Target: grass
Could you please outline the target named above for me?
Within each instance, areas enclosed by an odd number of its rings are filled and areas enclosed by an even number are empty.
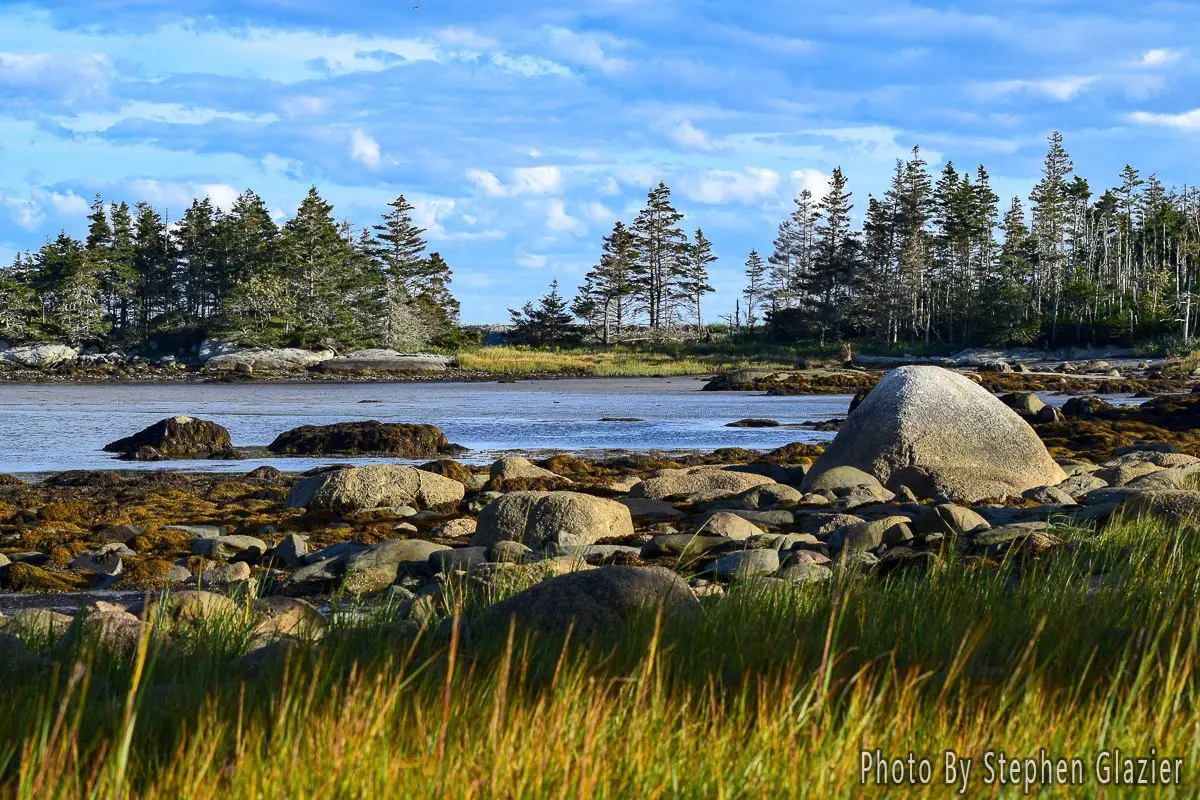
[[[718,355],[692,356],[668,353],[616,349],[603,351],[582,349],[562,350],[539,350],[521,347],[495,346],[459,353],[457,357],[460,369],[508,375],[554,374],[606,377],[654,377],[700,375],[749,366],[764,366],[774,368],[789,368],[795,362],[785,359],[758,360],[748,357],[742,358]]]
[[[0,662],[0,711],[5,721],[0,747],[0,794],[23,798],[92,797],[775,797],[946,796],[947,786],[861,787],[860,750],[930,756],[939,782],[943,750],[978,758],[989,749],[1030,757],[1039,752],[1085,759],[1088,784],[1051,791],[1058,796],[1096,796],[1091,760],[1104,747],[1184,759],[1183,784],[1159,792],[1165,796],[1193,796],[1200,777],[1200,577],[1198,537],[1150,520],[1111,524],[1102,535],[1061,530],[1077,543],[1057,557],[994,569],[951,558],[932,575],[898,573],[884,579],[844,576],[835,585],[737,591],[708,603],[702,623],[686,625],[646,617],[613,638],[584,645],[481,627],[472,593],[457,592],[468,634],[401,636],[381,618],[337,617],[321,645],[248,668],[237,657],[247,638],[242,620],[228,620],[177,638],[171,647],[147,638],[132,659],[80,644],[41,646],[57,664],[35,669]],[[985,786],[980,765],[973,771],[972,792],[1015,797],[1022,787]],[[1131,793],[1111,786],[1106,797]]]

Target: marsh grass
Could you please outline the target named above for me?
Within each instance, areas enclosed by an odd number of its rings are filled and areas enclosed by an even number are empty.
[[[860,787],[859,750],[928,754],[938,760],[947,748],[969,756],[994,747],[1025,756],[1046,751],[1089,759],[1101,747],[1143,753],[1148,747],[1185,760],[1185,783],[1159,794],[1193,797],[1200,768],[1200,721],[1196,706],[1200,661],[1200,548],[1194,535],[1151,520],[1111,524],[1100,537],[1083,530],[1059,531],[1071,543],[1055,557],[985,568],[952,557],[931,574],[897,573],[882,579],[843,573],[833,585],[734,590],[724,599],[707,601],[703,621],[681,622],[646,616],[611,638],[582,644],[483,626],[480,610],[519,586],[484,596],[464,583],[445,593],[463,625],[399,636],[387,615],[336,614],[322,644],[247,664],[238,657],[247,640],[243,617],[213,622],[172,639],[144,638],[134,656],[109,653],[76,638],[71,645],[37,643],[48,663],[35,669],[1,665],[0,793],[23,797],[724,797],[855,797],[886,792]],[[939,786],[891,788],[888,794],[945,796],[950,790]],[[1060,789],[1061,796],[1094,796],[1094,786]]]
[[[615,349],[609,350],[537,350],[520,347],[497,346],[462,352],[457,355],[459,368],[466,370],[510,375],[561,374],[602,377],[658,377],[700,375],[748,366],[789,367],[788,360],[743,358],[717,355],[691,356],[681,353]]]

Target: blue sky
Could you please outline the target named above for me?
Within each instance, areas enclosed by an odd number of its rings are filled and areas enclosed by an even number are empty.
[[[413,201],[432,244],[452,264],[465,322],[504,321],[506,309],[542,292],[553,277],[569,290],[579,284],[615,218],[632,219],[652,182],[667,180],[690,229],[702,227],[717,249],[712,314],[728,312],[749,249],[767,250],[796,190],[821,188],[832,167],[843,166],[860,213],[869,194],[883,192],[895,159],[919,143],[935,170],[950,158],[960,167],[985,162],[1001,195],[1028,195],[1053,127],[1061,130],[1078,169],[1098,189],[1112,184],[1126,161],[1172,185],[1199,180],[1200,108],[1200,3],[1026,0],[924,5],[874,0],[856,2],[627,0],[461,1],[190,0],[56,0],[31,4],[0,3],[0,260],[63,229],[78,235],[94,192],[113,200],[149,200],[176,216],[194,196],[207,194],[224,207],[246,186],[257,190],[282,222],[313,183],[355,225],[371,224],[399,192]]]

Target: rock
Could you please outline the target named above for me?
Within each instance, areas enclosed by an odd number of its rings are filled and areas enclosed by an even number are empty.
[[[1035,421],[1040,424],[1047,424],[1061,422],[1064,418],[1062,413],[1059,409],[1049,405],[1045,405],[1035,416]]]
[[[302,565],[308,552],[308,546],[306,541],[296,534],[288,534],[271,550],[271,558],[279,565],[289,569],[294,569]]]
[[[52,344],[23,346],[9,349],[0,352],[0,363],[7,363],[34,369],[43,369],[67,362],[71,362],[77,359],[79,354],[76,349],[64,345]]]
[[[1022,492],[1022,497],[1042,505],[1075,505],[1076,502],[1073,495],[1061,488],[1054,486],[1044,486]]]
[[[1182,468],[1164,468],[1137,477],[1127,483],[1127,487],[1143,490],[1180,490],[1188,488],[1188,481],[1192,474]]]
[[[592,544],[607,539],[620,538],[634,534],[632,518],[627,507],[614,501],[574,492],[558,491],[554,492],[512,492],[489,504],[479,515],[477,529],[471,540],[471,545],[489,547],[501,540],[518,541],[530,547],[539,548],[549,544],[563,546]]]
[[[391,464],[371,464],[363,467],[330,471],[302,479],[292,488],[287,500],[287,507],[343,514],[383,507],[403,505],[416,505],[435,508],[457,504],[465,496],[465,487],[457,481],[410,467]]]
[[[123,564],[121,556],[118,552],[110,550],[105,552],[97,551],[86,551],[73,558],[68,565],[70,569],[111,577],[120,575],[123,570]]]
[[[729,545],[731,540],[717,536],[704,536],[692,534],[666,534],[653,537],[642,549],[642,558],[652,558],[662,556],[678,556],[688,559],[695,558],[713,549]]]
[[[603,633],[621,634],[640,615],[653,615],[661,611],[665,621],[699,618],[701,611],[698,602],[683,579],[668,568],[611,566],[551,578],[493,606],[484,613],[482,628],[505,634],[512,619],[518,626],[553,636],[564,636],[569,630],[574,641],[586,640]]]
[[[711,566],[711,570],[716,577],[722,579],[743,579],[755,576],[774,575],[780,568],[779,550],[771,549],[755,549],[733,552],[716,559]]]
[[[1070,398],[1063,406],[1061,410],[1063,416],[1077,418],[1090,418],[1100,412],[1113,410],[1114,406],[1101,398],[1088,396]]]
[[[48,636],[59,637],[70,628],[74,620],[73,616],[45,609],[33,608],[19,608],[8,617],[4,628],[6,632],[20,635],[27,638],[31,636]]]
[[[696,535],[718,536],[737,541],[742,541],[762,533],[760,529],[750,522],[737,515],[727,512],[716,512],[696,530]]]
[[[254,469],[247,473],[246,477],[252,479],[268,481],[275,481],[283,478],[283,473],[278,469],[269,465],[263,465]]]
[[[833,572],[829,567],[819,564],[798,562],[783,568],[778,574],[779,578],[788,582],[802,584],[827,582],[833,578]]]
[[[431,565],[437,572],[442,573],[457,571],[469,571],[474,567],[487,562],[489,551],[488,547],[467,547],[441,550],[431,553],[429,559]]]
[[[574,482],[549,470],[537,466],[527,459],[522,457],[507,457],[494,462],[490,469],[491,481],[521,480],[542,480],[569,485]]]
[[[473,535],[477,529],[477,521],[469,518],[459,518],[450,520],[437,529],[437,534],[445,538],[461,538]]]
[[[162,616],[177,623],[195,624],[210,623],[215,620],[233,620],[239,613],[239,607],[235,601],[226,596],[203,590],[182,590],[171,592],[161,597],[152,597],[146,602],[139,601],[128,608],[130,613],[154,623]]]
[[[725,427],[738,428],[759,428],[778,427],[782,424],[775,420],[768,419],[746,418],[735,422],[727,423]]]
[[[324,632],[327,623],[322,614],[310,603],[300,599],[278,596],[253,600],[253,608],[263,619],[254,627],[253,639],[258,642],[280,637],[319,638]]]
[[[433,553],[451,549],[446,546],[415,539],[402,539],[382,542],[351,556],[346,560],[343,587],[346,592],[353,595],[361,595],[383,589],[395,582],[402,565],[427,565]]]
[[[854,467],[873,476],[888,487],[905,485],[922,497],[942,496],[964,502],[1018,495],[1026,489],[1059,483],[1067,477],[1029,425],[1022,418],[971,379],[936,366],[906,366],[889,372],[866,398],[806,475],[802,489],[808,491],[821,485],[822,476],[839,467]]]
[[[820,538],[825,538],[841,527],[864,522],[863,518],[854,515],[835,513],[817,512],[798,517],[796,521],[798,532],[814,535]]]
[[[913,532],[920,534],[939,533],[950,534],[962,534],[992,527],[987,520],[971,509],[951,504],[940,504],[927,511],[913,522]]]
[[[140,536],[145,532],[133,525],[125,524],[105,528],[98,535],[98,539],[102,542],[127,543]]]
[[[1020,413],[1031,415],[1037,415],[1046,405],[1035,392],[1019,392],[1005,395],[999,399],[1006,405]]]
[[[634,486],[629,495],[636,498],[665,499],[669,497],[693,495],[704,492],[714,492],[722,496],[740,494],[755,487],[775,483],[771,478],[751,473],[717,469],[712,467],[701,467],[689,469],[666,469]]]
[[[231,535],[212,538],[203,537],[191,540],[190,549],[193,554],[207,558],[225,561],[236,559],[257,561],[269,549],[267,544],[259,538],[245,535]]]
[[[1082,473],[1070,477],[1055,487],[1074,500],[1084,496],[1093,490],[1108,486],[1107,482],[1089,473]]]
[[[914,537],[909,525],[909,518],[900,516],[890,516],[879,520],[859,522],[843,526],[835,530],[828,538],[829,548],[834,551],[845,549],[854,550],[872,550],[885,542],[891,545],[897,545]]]
[[[384,372],[427,373],[446,372],[451,360],[442,356],[423,354],[403,354],[394,350],[380,349],[366,349],[352,352],[345,356],[324,361],[318,367],[324,371],[357,373]]]
[[[332,591],[340,582],[344,573],[345,562],[343,557],[335,556],[314,561],[290,574],[280,582],[277,591],[282,594],[290,596],[320,594]]]
[[[227,587],[251,580],[251,571],[249,565],[244,562],[236,562],[231,564],[223,565],[204,570],[200,575],[194,577],[191,582],[205,588],[220,587]]]
[[[284,455],[387,455],[402,458],[425,458],[458,452],[459,448],[451,445],[437,426],[422,424],[386,423],[375,421],[339,423],[321,426],[307,425],[296,428],[279,435],[268,447],[272,452]]]
[[[1095,477],[1104,480],[1108,485],[1118,487],[1123,486],[1138,477],[1161,470],[1163,468],[1147,461],[1136,461],[1132,462],[1124,462],[1109,466],[1103,467],[1094,473]]]
[[[1134,514],[1145,513],[1158,517],[1173,525],[1185,525],[1193,527],[1200,525],[1200,491],[1188,490],[1162,490],[1135,494],[1126,504],[1127,511]]]
[[[229,433],[225,428],[213,422],[185,416],[177,416],[162,420],[132,436],[109,443],[102,449],[106,452],[118,453],[120,459],[133,460],[237,458],[237,453],[233,449]]]
[[[244,349],[213,356],[204,362],[204,369],[211,371],[219,371],[253,373],[283,372],[287,371],[304,370],[335,357],[335,353],[330,350],[308,350],[296,348],[274,348],[270,349]]]
[[[498,563],[522,563],[530,559],[533,553],[532,549],[518,541],[502,540],[493,544],[489,549],[489,560]]]
[[[665,501],[642,498],[625,497],[617,501],[629,509],[633,519],[654,522],[668,522],[687,516],[673,505]]]

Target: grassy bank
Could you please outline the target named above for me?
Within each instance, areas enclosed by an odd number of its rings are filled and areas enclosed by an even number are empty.
[[[775,368],[790,368],[795,361],[777,357],[757,358],[716,354],[705,355],[665,352],[647,352],[632,350],[610,350],[602,351],[582,349],[556,350],[538,350],[515,347],[497,346],[457,354],[459,368],[466,370],[508,375],[563,374],[600,377],[653,377],[699,375],[750,366],[763,366]]]
[[[1097,793],[1091,766],[1098,750],[1115,748],[1184,759],[1183,784],[1162,794],[1191,797],[1200,779],[1200,671],[1200,546],[1195,537],[1150,521],[1113,524],[1099,538],[1082,531],[1057,531],[1079,542],[1056,557],[995,566],[951,559],[933,575],[902,571],[885,578],[844,577],[834,585],[735,591],[722,600],[710,599],[700,624],[656,626],[653,619],[585,648],[473,625],[478,603],[462,593],[468,636],[429,632],[413,638],[380,618],[342,617],[317,647],[301,647],[271,660],[242,663],[248,632],[239,619],[218,620],[165,646],[148,640],[133,658],[45,641],[39,667],[2,659],[0,791],[19,797],[226,797],[545,796],[662,797],[861,796],[860,749],[930,756],[939,782],[944,749],[977,759],[989,748],[1032,757],[1040,751],[1085,759],[1089,784],[1059,789],[1063,797]],[[978,764],[970,788],[1008,796],[1014,787],[986,786]],[[948,795],[939,784],[929,788],[904,786],[900,794]]]

